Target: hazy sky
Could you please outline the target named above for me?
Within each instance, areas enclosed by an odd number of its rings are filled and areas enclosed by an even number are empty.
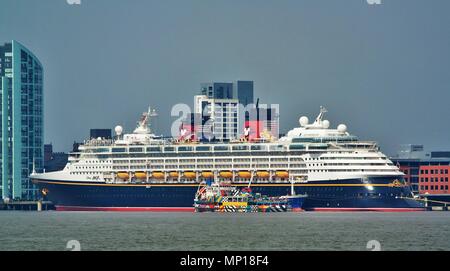
[[[33,51],[43,64],[45,71],[45,142],[53,142],[55,151],[69,151],[74,140],[80,141],[88,137],[90,128],[111,128],[121,123],[128,132],[133,129],[140,114],[150,105],[156,107],[160,115],[156,122],[157,133],[168,133],[173,119],[170,115],[171,107],[177,103],[191,104],[201,82],[212,81],[255,80],[255,95],[261,98],[262,103],[280,103],[281,132],[297,126],[299,116],[306,115],[313,120],[322,104],[330,111],[326,116],[333,128],[340,123],[346,123],[350,131],[363,139],[377,140],[387,154],[395,153],[402,143],[423,143],[428,150],[450,149],[450,0],[382,0],[382,5],[368,5],[365,0],[261,0],[82,0],[82,5],[68,5],[65,0],[0,0],[0,44],[15,38]]]

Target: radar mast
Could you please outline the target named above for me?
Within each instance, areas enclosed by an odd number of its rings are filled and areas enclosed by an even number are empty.
[[[137,128],[134,131],[134,133],[139,134],[149,134],[151,133],[150,124],[150,117],[153,117],[158,115],[154,109],[152,110],[150,106],[149,106],[147,112],[143,112],[141,118],[138,122]]]
[[[320,106],[320,112],[315,121],[317,123],[321,123],[324,115],[327,111],[328,112],[326,108],[324,106]]]

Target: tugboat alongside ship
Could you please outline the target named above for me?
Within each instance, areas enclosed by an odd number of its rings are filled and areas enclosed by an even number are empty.
[[[248,187],[240,189],[229,182],[222,182],[215,180],[208,180],[203,184],[200,185],[194,199],[194,207],[196,212],[242,212],[246,213],[259,212],[298,212],[302,210],[303,203],[307,195],[295,195],[294,187],[292,186],[290,195],[275,197],[270,197],[257,193],[253,193],[249,183]]]
[[[302,209],[309,211],[415,211],[424,210],[424,204],[414,200],[409,186],[403,178],[404,174],[380,151],[376,143],[371,141],[362,141],[347,132],[347,126],[342,124],[331,130],[329,121],[323,119],[326,110],[321,108],[320,113],[312,124],[307,117],[300,117],[300,126],[289,131],[287,135],[277,140],[263,139],[253,141],[239,140],[232,142],[189,142],[161,138],[154,135],[149,128],[151,111],[145,112],[133,133],[122,135],[122,127],[117,126],[115,130],[117,136],[114,140],[96,139],[89,140],[79,147],[80,152],[71,154],[69,161],[62,171],[43,173],[33,172],[30,177],[40,189],[45,199],[53,202],[57,210],[134,211],[195,211],[194,197],[200,212],[201,194],[196,196],[199,187],[212,178],[220,184],[228,183],[241,196],[246,193],[246,205],[256,209],[265,204],[258,204],[269,198],[274,199],[267,205],[289,205],[290,199],[281,197],[288,195],[308,195],[301,198]],[[242,188],[246,188],[251,179],[251,191]],[[219,205],[214,201],[214,208]]]

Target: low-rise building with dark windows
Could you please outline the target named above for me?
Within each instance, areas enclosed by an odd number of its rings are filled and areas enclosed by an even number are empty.
[[[450,151],[439,151],[425,152],[423,146],[424,145],[405,145],[397,155],[397,156],[390,158],[400,169],[405,175],[405,180],[411,185],[413,193],[417,195],[428,199],[450,203],[450,192],[449,188],[450,170]]]

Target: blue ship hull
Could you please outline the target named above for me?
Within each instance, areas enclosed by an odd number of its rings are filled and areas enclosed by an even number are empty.
[[[33,182],[37,184],[43,193],[44,198],[53,202],[58,210],[86,210],[109,211],[194,211],[193,202],[195,194],[198,188],[198,184],[178,184],[174,183],[156,184],[111,184],[90,182],[54,181],[34,179]],[[362,179],[345,179],[330,181],[320,181],[295,184],[295,193],[308,195],[303,204],[303,209],[310,211],[412,211],[425,210],[423,203],[410,199],[411,191],[401,178],[387,177],[375,177]],[[291,188],[291,184],[272,183],[262,184],[252,184],[253,192],[269,196],[278,196],[289,195]],[[232,186],[248,186],[244,183],[233,183]]]

